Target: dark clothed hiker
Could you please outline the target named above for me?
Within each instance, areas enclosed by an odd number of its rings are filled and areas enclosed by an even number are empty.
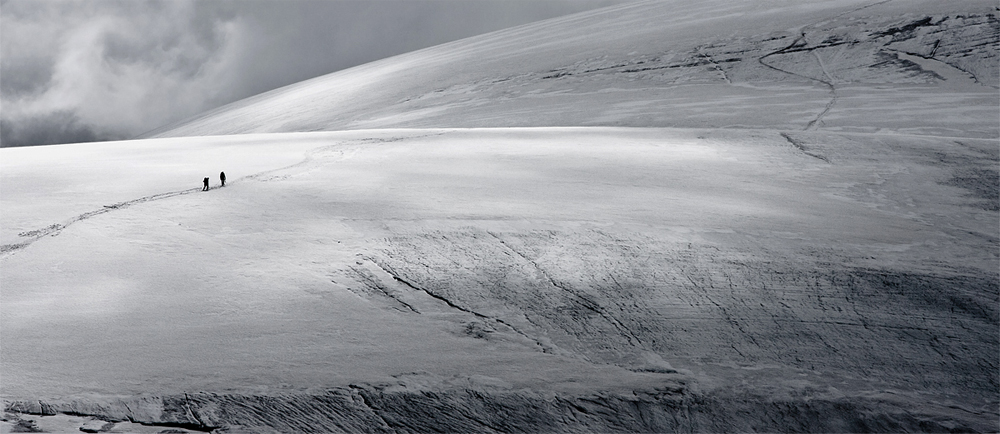
[[[203,181],[203,187],[202,191],[205,191],[209,190],[209,178],[207,177],[205,177]]]
[[[221,186],[225,186],[226,176],[224,172],[221,172],[220,175],[221,182]]]

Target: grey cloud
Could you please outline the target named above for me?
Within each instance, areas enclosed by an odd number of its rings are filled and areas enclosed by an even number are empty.
[[[475,1],[431,0],[334,1],[318,0],[279,1],[275,0],[142,0],[62,1],[7,0],[0,7],[0,121],[1,147],[127,138],[233,101],[295,82],[402,53],[506,27],[621,2],[617,0],[479,0]]]
[[[51,79],[55,58],[48,54],[51,50],[47,48],[54,44],[53,37],[55,29],[45,33],[44,28],[17,25],[26,22],[43,22],[47,20],[52,3],[40,2],[40,7],[32,8],[17,7],[17,2],[2,2],[0,6],[0,94],[10,98],[17,98],[38,92],[46,86]]]
[[[39,92],[47,86],[51,80],[55,59],[42,57],[25,57],[16,62],[0,62],[0,94],[12,98],[17,98]]]
[[[124,139],[125,137],[97,133],[91,127],[81,124],[74,113],[67,111],[59,111],[29,118],[16,123],[0,118],[0,144],[4,147],[32,146],[59,143],[75,143],[105,140]]]
[[[3,45],[0,54],[0,97],[3,107],[0,117],[4,147],[66,142],[122,139],[205,108],[226,71],[217,59],[227,53],[229,40],[237,30],[231,19],[235,14],[223,7],[199,7],[197,1],[172,1],[28,2],[15,0],[5,2],[0,16]]]
[[[111,32],[105,35],[102,41],[104,60],[113,64],[125,64],[142,63],[168,74],[177,73],[187,77],[193,76],[200,70],[202,65],[221,50],[226,41],[216,24],[223,21],[210,20],[196,14],[186,27],[181,27],[178,31],[160,34],[155,38],[138,37],[133,34]],[[186,44],[200,48],[199,50],[179,51]],[[174,53],[173,57],[167,53]]]

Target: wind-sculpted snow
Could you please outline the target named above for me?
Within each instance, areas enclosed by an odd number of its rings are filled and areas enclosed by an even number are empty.
[[[439,46],[321,77],[245,100],[150,134],[155,137],[397,127],[624,126],[816,129],[865,132],[885,131],[967,137],[998,137],[997,90],[1000,85],[1000,21],[992,1],[947,2],[889,0],[797,2],[794,8],[779,2],[754,3],[657,1],[635,3],[511,29]]]
[[[604,393],[585,396],[542,395],[528,390],[502,390],[480,385],[464,388],[428,389],[403,382],[334,388],[323,393],[258,396],[207,394],[191,394],[139,400],[117,400],[96,406],[76,403],[51,405],[41,402],[13,402],[7,409],[24,414],[47,415],[59,414],[100,415],[107,432],[120,423],[130,427],[152,427],[163,432],[208,432],[225,426],[224,432],[374,432],[379,433],[476,432],[492,433],[515,432],[756,432],[954,432],[987,431],[993,427],[987,420],[966,424],[952,421],[959,409],[942,407],[926,414],[913,414],[889,393],[860,398],[830,397],[819,392],[786,400],[757,394],[727,393],[705,397],[687,391],[683,384],[661,389],[637,390],[626,394]],[[884,409],[899,408],[889,413]]]
[[[643,353],[722,366],[782,365],[794,367],[843,388],[862,375],[887,387],[903,383],[934,390],[993,396],[1000,386],[997,361],[998,284],[993,274],[969,272],[951,275],[918,274],[904,270],[839,267],[846,259],[830,255],[813,258],[760,257],[753,251],[726,251],[713,244],[672,243],[638,234],[615,234],[596,229],[575,234],[549,231],[526,233],[495,233],[470,228],[462,231],[394,237],[374,260],[394,276],[438,294],[456,306],[515,324],[529,336],[540,336],[560,350],[581,354],[592,362],[628,365],[642,360]]]

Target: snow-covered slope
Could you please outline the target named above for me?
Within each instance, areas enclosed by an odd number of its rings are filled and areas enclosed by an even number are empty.
[[[482,429],[491,430],[684,430],[711,431],[992,429],[997,417],[997,149],[995,140],[804,132],[590,128],[393,130],[190,138],[4,150],[2,175],[4,220],[2,330],[3,393],[13,411],[44,414],[67,413],[191,428],[375,430]],[[199,178],[225,168],[230,184],[202,193]],[[62,424],[34,416],[36,422],[60,427],[89,421],[79,416]]]
[[[986,0],[951,2],[912,0],[755,1],[751,2],[675,0],[633,3],[514,28],[410,53],[324,76],[253,97],[148,135],[154,137],[399,127],[622,126],[820,129],[839,131],[887,131],[972,137],[996,137],[1000,123],[997,119],[998,57],[996,2]]]
[[[1000,399],[1000,165],[996,52],[1000,33],[994,5],[980,2],[719,2],[632,3],[448,44],[322,77],[228,106],[143,140],[0,150],[0,391],[6,409],[0,429],[175,431],[293,432],[562,431],[821,431],[997,431]],[[218,172],[225,170],[230,182],[219,189]],[[212,177],[212,190],[200,191],[205,176]]]

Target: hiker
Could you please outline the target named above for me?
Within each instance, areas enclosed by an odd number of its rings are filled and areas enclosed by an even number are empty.
[[[209,189],[209,177],[205,177],[203,181],[203,187],[202,191],[208,191]]]
[[[221,172],[220,175],[221,182],[221,186],[225,186],[226,176],[224,172]]]

